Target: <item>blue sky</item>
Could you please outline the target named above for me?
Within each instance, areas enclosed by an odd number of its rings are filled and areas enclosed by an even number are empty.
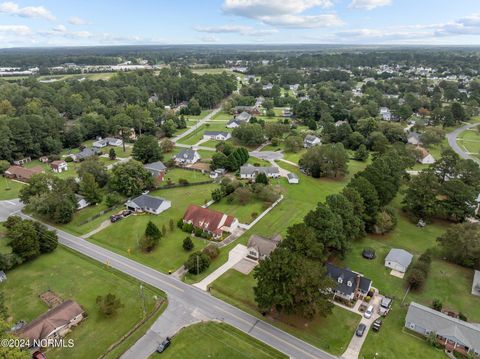
[[[297,43],[382,44],[423,44],[480,45],[480,0],[474,0],[174,0],[98,0],[94,1],[88,0],[28,0],[0,1],[0,47],[144,44],[196,44],[213,43],[226,44]]]

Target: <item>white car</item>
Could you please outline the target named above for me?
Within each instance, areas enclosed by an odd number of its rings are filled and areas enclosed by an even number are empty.
[[[373,314],[374,308],[371,304],[367,309],[364,314],[364,316],[366,319],[370,319],[371,318]]]

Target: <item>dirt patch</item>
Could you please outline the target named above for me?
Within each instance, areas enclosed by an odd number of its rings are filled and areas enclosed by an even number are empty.
[[[47,290],[46,292],[40,294],[39,296],[42,301],[50,308],[53,308],[63,303],[63,299],[51,290]]]
[[[202,162],[198,162],[194,164],[193,164],[187,167],[191,168],[207,172],[210,172],[210,165],[211,164]]]

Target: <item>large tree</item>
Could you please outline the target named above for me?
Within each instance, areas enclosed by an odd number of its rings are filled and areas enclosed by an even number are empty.
[[[132,155],[134,159],[143,163],[149,163],[159,161],[163,158],[162,152],[157,139],[153,136],[143,135],[138,138],[133,147]]]
[[[103,196],[100,188],[94,177],[91,173],[86,173],[82,178],[80,182],[80,192],[91,205],[96,204],[102,201]]]
[[[478,224],[470,223],[462,223],[451,227],[441,236],[437,240],[442,250],[443,255],[449,260],[460,265],[480,270],[480,228]]]
[[[109,187],[113,190],[128,196],[133,196],[141,194],[145,190],[153,187],[154,183],[153,178],[149,172],[145,169],[141,163],[133,160],[117,165],[113,167],[111,178],[109,182]]]
[[[374,228],[375,220],[380,207],[380,202],[378,194],[374,186],[365,178],[361,176],[357,176],[351,180],[347,187],[352,189],[359,193],[363,201],[364,207],[363,218],[367,232],[372,232]]]
[[[329,300],[328,289],[333,285],[319,262],[309,260],[302,256],[294,253],[285,248],[277,248],[269,257],[262,261],[254,270],[254,277],[258,282],[254,289],[255,299],[260,309],[265,311],[274,308],[280,312],[288,314],[298,314],[308,319],[312,318],[316,315],[326,316],[331,313],[333,305]]]
[[[437,195],[439,190],[440,184],[437,177],[432,171],[421,171],[419,175],[411,178],[409,185],[405,193],[403,201],[403,208],[417,219],[421,219],[428,220],[434,217],[438,211],[438,202]]]
[[[355,214],[355,209],[353,203],[349,201],[349,199],[342,194],[335,194],[327,197],[326,202],[331,211],[335,213],[341,217],[344,232],[347,241],[356,240],[362,238],[365,234],[365,225],[362,219]]]
[[[102,187],[106,185],[108,181],[108,173],[106,168],[102,162],[101,162],[96,158],[85,159],[87,160],[82,161],[78,169],[77,168],[77,173],[80,179],[82,179],[88,173],[92,175],[100,187]]]
[[[308,149],[308,150],[301,158],[299,163],[304,168],[315,178],[322,177],[327,177],[336,178],[345,176],[348,172],[348,166],[349,156],[342,143],[338,143],[336,144],[327,144],[313,147]]]

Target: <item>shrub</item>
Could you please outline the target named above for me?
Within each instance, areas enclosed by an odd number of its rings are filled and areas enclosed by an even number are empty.
[[[219,253],[219,249],[218,248],[214,243],[210,244],[206,247],[204,248],[202,252],[206,254],[212,260],[218,257]]]
[[[117,298],[115,294],[109,293],[107,295],[103,296],[97,296],[96,301],[96,302],[99,307],[100,311],[104,316],[109,317],[113,316],[117,313],[118,309],[124,307],[119,298]]]
[[[194,244],[191,238],[189,237],[185,237],[183,241],[183,242],[182,246],[184,250],[189,251],[193,249],[194,248]]]
[[[434,299],[432,304],[432,308],[437,311],[441,312],[443,307],[443,303],[438,299]]]
[[[412,289],[418,289],[422,287],[426,279],[426,275],[425,274],[422,270],[414,268],[412,268],[409,273],[407,277],[407,281],[410,285]]]
[[[188,185],[189,183],[190,182],[186,179],[180,178],[178,181],[179,184],[182,185]]]
[[[197,274],[201,273],[210,266],[210,259],[205,253],[199,252],[195,252],[190,255],[188,259],[184,265],[190,274]]]
[[[466,317],[461,311],[458,316],[460,320],[464,321],[468,321],[467,317]]]
[[[114,192],[110,192],[112,193],[108,193],[105,198],[105,203],[107,206],[108,207],[113,207],[121,203],[122,202],[122,198],[121,197],[118,193]]]
[[[73,161],[72,157],[69,156],[65,158],[65,162],[69,163],[73,162]]]
[[[150,220],[147,224],[145,231],[145,235],[146,237],[150,237],[155,240],[157,240],[161,238],[162,234],[157,226],[151,221]]]

